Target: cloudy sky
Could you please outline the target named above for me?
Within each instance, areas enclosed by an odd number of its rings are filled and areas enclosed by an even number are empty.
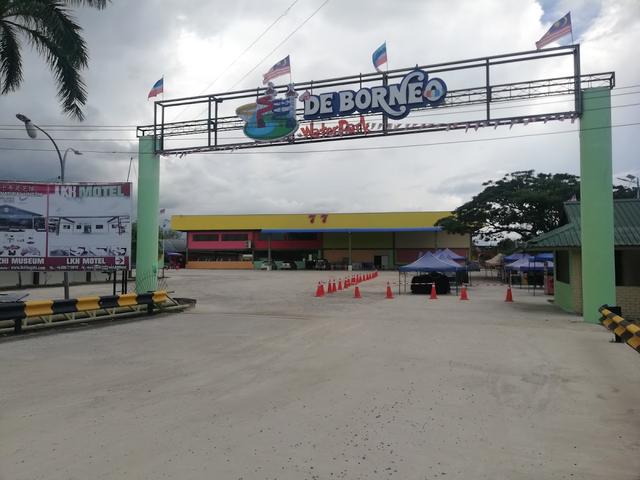
[[[613,92],[612,124],[620,125],[640,122],[640,65],[636,48],[640,43],[640,3],[636,0],[352,0],[261,0],[242,1],[198,0],[114,0],[106,10],[76,9],[76,16],[83,27],[92,60],[85,75],[89,96],[84,123],[69,120],[59,109],[52,75],[42,59],[25,47],[25,81],[19,91],[0,97],[0,179],[51,181],[59,174],[57,158],[47,139],[29,140],[14,113],[22,112],[50,132],[62,149],[72,146],[85,154],[67,157],[68,181],[125,181],[129,172],[130,157],[134,158],[130,179],[137,181],[135,126],[153,123],[152,104],[146,95],[155,81],[164,75],[165,99],[260,86],[263,72],[287,54],[291,57],[294,82],[372,72],[371,52],[386,39],[390,69],[534,49],[535,43],[555,21],[571,10],[575,39],[581,43],[582,73],[615,71],[617,87]],[[307,153],[309,146],[280,147],[232,153],[161,158],[161,205],[170,214],[440,210],[455,208],[480,190],[482,182],[516,170],[580,173],[578,133],[522,136],[577,129],[577,124],[553,123],[463,132],[426,133],[386,139],[332,142],[315,146],[316,153]],[[614,176],[640,173],[639,124],[613,128]],[[522,79],[550,77],[557,73],[553,65],[528,71]],[[330,150],[405,144],[406,148],[334,152]],[[275,25],[241,57],[242,52],[275,20]]]

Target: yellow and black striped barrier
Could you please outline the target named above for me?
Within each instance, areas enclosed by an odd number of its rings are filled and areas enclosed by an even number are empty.
[[[640,326],[626,320],[622,317],[609,310],[608,305],[604,305],[598,309],[601,314],[602,314],[601,323],[623,341],[625,342],[640,354]]]
[[[21,333],[23,324],[27,325],[29,318],[44,318],[46,323],[51,323],[52,316],[63,316],[63,319],[75,320],[75,313],[86,313],[90,317],[96,318],[91,312],[106,311],[115,314],[116,310],[129,307],[130,311],[143,306],[147,306],[147,312],[151,313],[153,309],[172,300],[169,296],[167,291],[155,291],[139,294],[134,293],[117,295],[79,297],[74,299],[60,300],[40,300],[0,303],[0,321],[13,320],[15,333]]]

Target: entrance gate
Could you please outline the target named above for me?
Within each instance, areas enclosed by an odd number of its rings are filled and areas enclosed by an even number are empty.
[[[154,105],[154,124],[138,127],[139,147],[137,291],[156,289],[158,264],[155,250],[158,240],[159,178],[159,155],[180,155],[205,152],[230,153],[237,150],[384,137],[439,131],[511,128],[515,125],[580,120],[580,147],[583,309],[585,321],[598,322],[598,306],[616,303],[614,262],[610,91],[615,85],[615,72],[581,74],[579,45],[566,46],[372,73],[229,92],[158,101]],[[539,71],[554,73],[550,76],[540,75]],[[190,120],[178,120],[186,113]]]

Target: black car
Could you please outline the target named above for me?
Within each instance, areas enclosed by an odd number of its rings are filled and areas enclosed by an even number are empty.
[[[412,278],[411,285],[411,292],[414,294],[430,294],[431,290],[431,285],[435,283],[437,294],[450,294],[450,283],[448,277],[441,273],[433,272],[432,273],[417,275]]]

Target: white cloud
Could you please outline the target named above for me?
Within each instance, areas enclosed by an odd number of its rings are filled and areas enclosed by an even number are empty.
[[[212,154],[162,158],[161,204],[173,213],[213,213],[434,210],[454,208],[481,189],[481,182],[513,170],[530,169],[541,171],[579,173],[579,155],[577,133],[513,139],[516,135],[545,133],[575,128],[565,122],[487,130],[412,135],[390,139],[340,142],[282,148],[288,150],[317,150],[462,141],[510,136],[508,140],[408,148],[284,155],[277,148],[227,155]],[[238,87],[255,87],[271,64],[290,53],[296,82],[371,71],[370,53],[386,39],[391,68],[533,49],[535,41],[546,31],[556,11],[572,10],[574,24],[587,25],[582,33],[582,72],[615,71],[619,86],[640,85],[640,70],[632,46],[640,43],[640,14],[636,0],[565,0],[551,12],[548,2],[495,0],[479,2],[460,1],[344,2],[333,0]],[[254,38],[290,4],[290,0],[269,2],[268,10],[262,1],[231,2],[196,0],[179,2],[144,0],[133,2],[113,2],[105,11],[78,10],[91,53],[90,69],[85,73],[90,96],[85,124],[123,126],[112,131],[51,131],[62,147],[73,146],[87,153],[69,160],[69,179],[80,181],[125,179],[131,153],[137,151],[134,125],[152,123],[152,103],[145,100],[149,88],[163,74],[167,98],[200,94]],[[14,116],[19,110],[44,125],[74,124],[60,113],[53,80],[43,60],[25,49],[25,84],[20,91],[0,98],[0,124],[20,127]],[[320,5],[321,0],[300,0],[284,18],[216,83],[211,93],[229,88]],[[49,181],[58,174],[55,153],[0,150],[0,177]],[[636,140],[638,126],[614,129],[614,171],[637,171]],[[21,130],[0,130],[0,148],[51,148],[46,140],[9,141],[6,137],[25,137]],[[525,70],[496,72],[501,81],[548,77],[558,68],[543,65]],[[637,122],[638,107],[613,108],[613,124]],[[613,96],[613,105],[638,103],[639,95]],[[468,85],[476,76],[450,74],[452,85]],[[101,142],[81,141],[94,138],[113,139]],[[614,90],[614,95],[640,89]],[[181,119],[199,113],[188,110]],[[114,151],[120,153],[102,154],[90,151]]]

